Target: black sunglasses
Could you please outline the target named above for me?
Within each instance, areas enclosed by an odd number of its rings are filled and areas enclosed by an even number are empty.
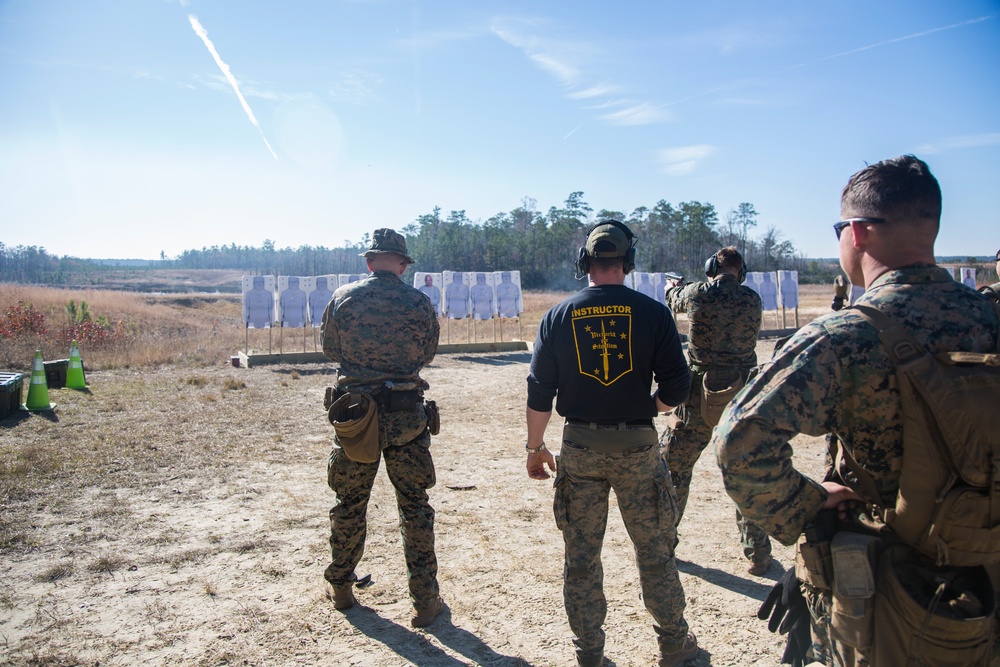
[[[837,222],[833,226],[837,239],[839,242],[843,230],[853,222],[861,222],[875,224],[883,223],[887,220],[883,218],[861,217],[852,217]]]

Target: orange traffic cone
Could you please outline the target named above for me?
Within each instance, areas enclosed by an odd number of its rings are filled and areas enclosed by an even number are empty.
[[[30,411],[44,411],[51,410],[56,406],[49,402],[48,389],[42,353],[39,349],[35,354],[33,366],[26,403],[21,406],[22,409]]]
[[[86,388],[86,384],[81,356],[76,340],[73,339],[68,364],[65,385],[68,388],[79,389]]]

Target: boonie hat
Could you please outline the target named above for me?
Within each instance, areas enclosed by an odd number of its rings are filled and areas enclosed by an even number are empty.
[[[608,223],[604,223],[595,227],[588,236],[585,247],[588,255],[592,257],[622,257],[626,255],[631,247],[632,243],[625,233],[619,226]]]
[[[365,257],[372,254],[393,253],[401,255],[408,264],[415,264],[415,260],[407,254],[407,248],[405,238],[394,230],[389,228],[379,228],[374,231],[369,249],[359,255]]]

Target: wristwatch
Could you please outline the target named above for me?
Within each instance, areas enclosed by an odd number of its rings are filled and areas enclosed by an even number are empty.
[[[525,449],[528,454],[536,454],[546,450],[546,446],[544,440],[538,447],[534,448],[529,447],[527,441],[525,444]]]

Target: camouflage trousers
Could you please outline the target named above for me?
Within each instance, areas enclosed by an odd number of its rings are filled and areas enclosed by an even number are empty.
[[[429,608],[438,598],[437,565],[434,541],[434,510],[430,505],[427,490],[435,485],[435,473],[430,450],[431,438],[426,429],[413,439],[401,444],[391,444],[382,449],[381,458],[385,463],[387,474],[395,490],[411,600],[417,609]],[[344,585],[356,579],[355,570],[363,555],[367,531],[366,514],[372,488],[380,463],[357,463],[350,460],[336,443],[330,455],[328,465],[328,484],[336,494],[336,501],[330,512],[332,561],[323,574],[332,585]],[[380,414],[380,428],[384,443],[386,434],[390,443],[394,434],[412,435],[394,423],[400,419],[385,419]]]
[[[685,600],[673,553],[675,534],[675,506],[669,472],[657,452],[655,431],[650,427],[649,446],[622,453],[600,453],[563,440],[555,483],[554,508],[555,520],[564,537],[564,602],[578,655],[596,654],[604,648],[605,634],[602,628],[607,613],[607,604],[603,589],[603,572],[601,553],[608,517],[610,489],[614,489],[623,521],[633,543],[644,605],[651,615],[660,644],[670,650],[681,647],[689,628],[684,618]]]
[[[833,602],[831,594],[802,583],[802,592],[808,606],[810,617],[810,631],[812,642],[811,654],[808,658],[829,667],[864,667],[869,665],[867,657],[859,654],[854,648],[833,639],[830,634],[831,614]]]
[[[674,414],[680,420],[673,428],[667,427],[660,439],[661,454],[666,461],[673,480],[678,504],[677,522],[678,526],[684,514],[689,494],[693,468],[711,439],[713,427],[705,423],[701,415],[701,389],[702,373],[692,373],[692,384],[689,399],[675,409]],[[754,562],[761,562],[771,555],[771,544],[769,536],[763,529],[745,519],[737,508],[736,518],[745,557]]]

